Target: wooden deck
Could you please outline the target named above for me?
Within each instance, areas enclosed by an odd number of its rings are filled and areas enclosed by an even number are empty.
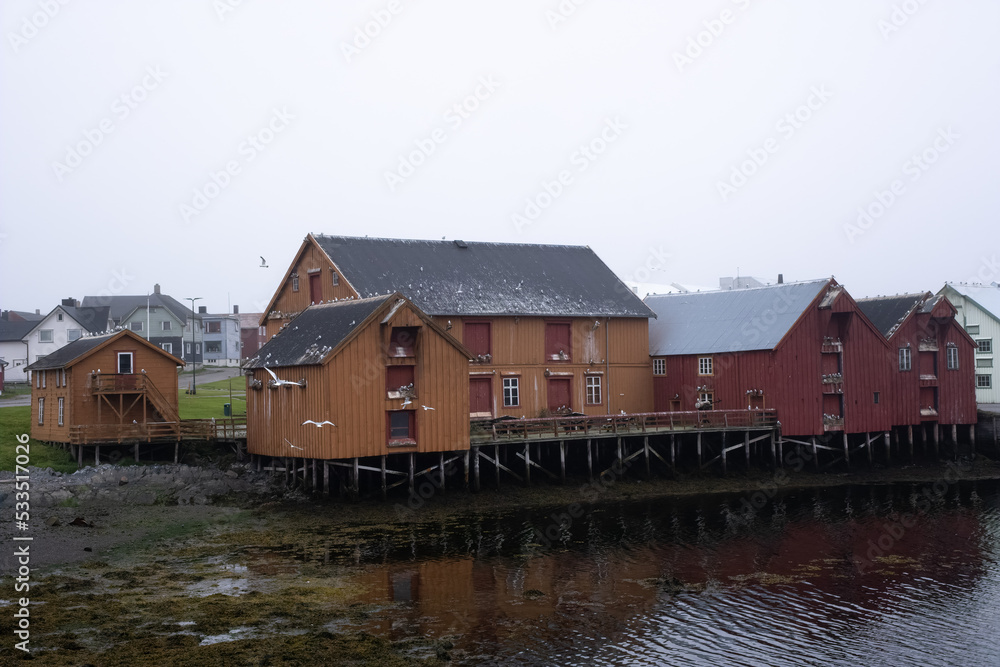
[[[470,439],[472,445],[507,442],[544,441],[626,436],[663,433],[771,430],[777,426],[776,410],[717,410],[707,411],[670,412],[591,416],[577,416],[472,422]]]
[[[126,424],[95,424],[70,426],[70,444],[77,445],[122,444],[167,442],[183,440],[210,440],[231,441],[246,438],[246,417],[216,419],[202,419]]]

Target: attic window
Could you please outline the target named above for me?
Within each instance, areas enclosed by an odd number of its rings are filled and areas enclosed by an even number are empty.
[[[292,292],[299,292],[299,278],[298,274],[294,274],[290,277],[292,277]]]
[[[334,286],[338,286],[339,284],[339,275],[336,271],[332,271],[332,285]]]
[[[411,357],[415,357],[415,343],[417,337],[418,327],[392,327],[388,353],[388,357],[400,358]]]

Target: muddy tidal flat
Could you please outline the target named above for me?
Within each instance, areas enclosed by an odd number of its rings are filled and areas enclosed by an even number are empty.
[[[12,664],[29,656],[13,647],[18,597],[30,597],[30,658],[39,665],[607,664],[850,664],[878,648],[890,664],[947,664],[945,652],[963,665],[1000,664],[1000,536],[1000,465],[981,458],[973,463],[906,466],[845,473],[797,473],[776,483],[774,473],[618,482],[593,493],[584,482],[480,492],[448,491],[416,504],[407,500],[346,502],[284,495],[260,485],[197,501],[132,504],[97,493],[81,502],[54,504],[33,514],[30,592],[17,594],[11,576],[17,565],[7,553],[3,558],[4,584],[0,594],[0,664]],[[4,544],[13,545],[13,504],[2,506]],[[793,641],[800,648],[795,656],[779,649]],[[110,477],[135,473],[117,468]]]

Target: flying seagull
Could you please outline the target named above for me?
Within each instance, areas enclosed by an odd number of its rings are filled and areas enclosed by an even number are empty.
[[[307,420],[302,423],[302,425],[311,424],[315,425],[318,428],[322,428],[323,426],[328,424],[332,426],[337,426],[332,421],[326,420],[322,422],[317,422],[313,420]]]
[[[428,410],[435,410],[435,408],[422,405],[423,410],[427,411]]]
[[[261,263],[259,268],[268,268],[268,266],[264,257],[260,255]]]
[[[295,449],[304,450],[304,448],[293,445],[286,439],[284,439],[285,443],[290,447]]]
[[[302,386],[302,382],[296,382],[290,381],[280,380],[272,370],[264,366],[264,370],[268,372],[273,379],[269,384],[269,385],[277,387],[280,386]]]
[[[411,404],[412,404],[412,402],[409,397],[407,397],[402,404],[401,407],[405,407]]]

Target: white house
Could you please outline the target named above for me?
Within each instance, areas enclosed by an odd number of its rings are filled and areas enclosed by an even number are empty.
[[[108,329],[108,309],[99,307],[93,308],[75,306],[75,300],[66,299],[32,327],[21,339],[27,343],[27,353],[28,363],[34,363],[40,358],[52,353],[69,343],[83,337],[85,333],[98,333]]]
[[[0,360],[8,363],[5,370],[5,379],[6,383],[26,382],[28,378],[25,369],[28,363],[28,345],[23,339],[34,326],[35,322],[0,320]]]
[[[996,404],[1000,403],[1000,374],[998,374],[995,347],[1000,340],[1000,286],[996,283],[988,285],[960,283],[948,283],[938,292],[945,294],[959,312],[957,319],[978,345],[976,356],[976,390],[977,402],[981,404],[987,403]]]

